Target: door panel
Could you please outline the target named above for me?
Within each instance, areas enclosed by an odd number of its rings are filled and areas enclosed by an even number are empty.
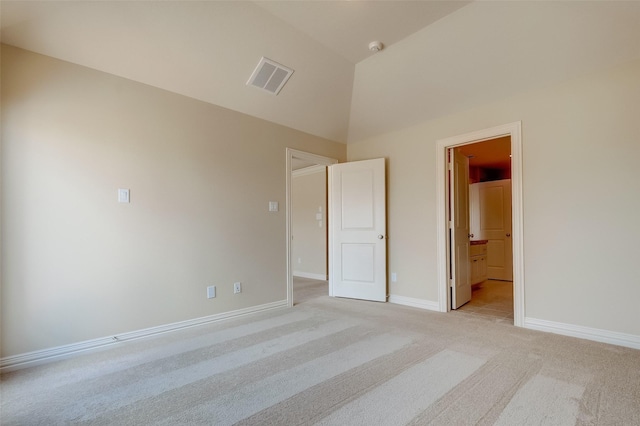
[[[471,185],[471,191],[477,194],[472,197],[474,201],[471,207],[472,217],[474,215],[472,232],[475,239],[481,239],[488,240],[487,249],[488,278],[493,279],[511,281],[513,277],[513,254],[511,234],[512,230],[511,195],[511,180],[502,180],[478,183]]]
[[[387,301],[386,264],[386,220],[385,159],[376,159],[332,165],[329,169],[331,193],[330,205],[331,213],[331,240],[330,285],[333,296],[378,301]]]
[[[453,249],[451,287],[451,308],[456,309],[471,300],[471,287],[469,257],[469,236],[470,232],[469,209],[469,175],[468,158],[456,150],[452,148],[451,180],[454,192],[450,195],[451,211],[453,217],[451,231],[451,245]]]
[[[373,177],[373,170],[364,170],[351,171],[343,170],[341,176],[342,206],[342,229],[361,229],[365,230],[374,228],[374,213],[375,213],[373,192],[374,190]]]
[[[372,244],[342,244],[342,256],[341,260],[342,268],[342,281],[348,281],[370,283],[374,282],[375,276],[374,270],[375,268],[375,246]]]

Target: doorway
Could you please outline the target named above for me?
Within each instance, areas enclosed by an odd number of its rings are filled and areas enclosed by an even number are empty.
[[[513,323],[513,254],[511,236],[512,213],[511,198],[511,144],[510,135],[498,138],[464,145],[449,149],[465,157],[467,164],[466,182],[460,183],[468,185],[468,210],[463,213],[469,217],[469,260],[468,258],[470,298],[465,304],[451,306],[464,313],[502,323]],[[455,277],[454,282],[460,282],[459,277]],[[451,193],[449,199],[456,199]],[[450,190],[458,187],[451,185]]]
[[[328,237],[327,230],[327,167],[320,165],[309,165],[294,158],[292,174],[291,194],[292,262],[294,278],[303,278],[324,281],[328,280],[327,261]]]
[[[438,263],[439,307],[440,311],[447,312],[451,310],[451,287],[456,285],[455,276],[451,267],[451,249],[450,234],[452,225],[449,220],[449,190],[448,155],[450,149],[504,137],[510,137],[511,165],[511,203],[512,211],[511,216],[512,224],[511,239],[513,262],[511,270],[513,275],[513,300],[514,326],[524,326],[524,286],[523,263],[522,204],[522,159],[521,122],[509,124],[440,140],[437,144],[438,154],[437,158],[438,228]]]
[[[294,271],[297,265],[301,265],[303,260],[301,256],[294,256],[294,213],[293,209],[294,181],[294,171],[299,170],[317,171],[324,168],[325,191],[327,188],[326,179],[326,167],[339,162],[335,159],[321,156],[305,152],[287,148],[286,153],[286,243],[287,256],[286,258],[287,276],[287,306],[292,307],[294,303],[293,294],[293,289]],[[315,214],[320,214],[321,218],[317,220],[318,215],[314,215],[315,224],[321,229],[325,229],[328,222],[328,212],[326,208],[324,212],[315,212]],[[307,279],[318,278],[318,275],[308,274]],[[327,242],[325,235],[324,249],[326,252]],[[329,267],[325,264],[325,268]]]
[[[328,205],[326,219],[329,230],[328,292],[330,296],[385,302],[387,301],[386,260],[386,184],[385,159],[381,158],[342,163],[337,165],[337,160],[287,148],[286,167],[286,229],[287,305],[293,306],[293,299],[292,218],[292,171],[296,163],[305,162],[311,165],[319,165],[329,170],[327,190]]]

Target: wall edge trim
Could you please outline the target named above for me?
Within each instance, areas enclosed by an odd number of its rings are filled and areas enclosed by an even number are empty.
[[[390,294],[388,299],[389,303],[392,303],[407,306],[438,312],[440,311],[439,302],[422,299],[408,297]]]
[[[258,313],[264,311],[287,307],[287,300],[274,302],[222,313],[163,325],[119,334],[112,336],[88,340],[61,346],[0,358],[0,373],[8,372],[39,365],[72,357],[80,353],[98,350],[108,346],[126,341],[134,340],[206,324]]]
[[[328,280],[328,276],[325,274],[310,273],[299,271],[294,270],[293,272],[293,276],[296,277],[312,279],[320,280],[324,281]]]
[[[527,317],[525,317],[524,328],[541,331],[589,340],[604,343],[636,349],[640,349],[640,335],[635,335],[588,327],[564,323],[545,320]]]
[[[326,167],[328,166],[320,165],[314,165],[305,168],[294,170],[292,172],[292,177],[297,177],[314,174],[322,172],[326,172]]]

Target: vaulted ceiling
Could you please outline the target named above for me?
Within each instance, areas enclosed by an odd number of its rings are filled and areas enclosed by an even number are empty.
[[[338,1],[0,1],[2,42],[168,90],[336,141],[357,141],[493,100],[640,58],[640,2],[580,2]],[[262,55],[295,70],[285,88],[276,96],[245,85]],[[373,54],[366,46],[375,39],[384,43],[384,50]]]

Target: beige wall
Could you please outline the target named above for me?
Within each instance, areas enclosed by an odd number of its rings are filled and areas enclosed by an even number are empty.
[[[2,357],[8,356],[279,301],[286,299],[285,236],[285,147],[289,147],[344,160],[346,146],[176,94],[19,49],[2,47]],[[117,204],[117,188],[131,189],[131,204]],[[217,284],[217,298],[207,300],[205,287]],[[275,214],[268,211],[268,201],[280,201],[281,210]],[[233,296],[232,283],[241,280],[244,293]]]
[[[620,67],[524,94],[477,108],[374,137],[348,146],[348,160],[388,157],[388,198],[389,270],[398,274],[398,283],[390,283],[390,294],[434,301],[438,300],[436,261],[436,140],[522,120],[523,161],[525,317],[631,334],[640,337],[640,312],[637,307],[640,296],[640,280],[637,267],[640,236],[640,168],[638,164],[640,157],[640,62],[636,61]],[[368,69],[360,69],[355,76],[359,79]]]
[[[303,170],[293,173],[291,184],[292,206],[292,231],[293,235],[292,248],[293,270],[294,275],[311,277],[315,276],[319,279],[327,279],[327,257],[326,198],[326,167],[314,168],[315,172],[306,174]],[[315,216],[320,213],[323,219],[318,221]]]

